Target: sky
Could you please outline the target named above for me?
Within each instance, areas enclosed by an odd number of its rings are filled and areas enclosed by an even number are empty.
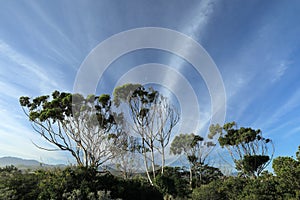
[[[13,156],[37,160],[47,163],[70,163],[75,162],[64,152],[46,152],[36,148],[33,143],[47,147],[51,147],[38,134],[34,132],[19,103],[19,96],[34,97],[50,93],[55,90],[73,92],[81,70],[92,53],[105,41],[116,34],[131,30],[148,27],[153,27],[176,31],[190,38],[202,46],[212,60],[220,77],[212,74],[210,78],[216,81],[221,80],[224,88],[226,101],[224,122],[236,121],[238,125],[262,130],[264,136],[271,138],[275,145],[275,156],[294,156],[300,143],[300,36],[300,2],[296,0],[286,1],[265,1],[255,0],[251,1],[185,0],[167,0],[163,1],[135,0],[119,1],[103,0],[99,1],[37,0],[20,1],[13,0],[0,2],[0,156]],[[199,74],[193,65],[183,58],[171,52],[155,48],[144,48],[122,54],[107,66],[96,86],[96,93],[112,93],[114,86],[121,82],[137,80],[147,82],[159,77],[155,83],[163,86],[172,98],[181,104],[183,116],[182,126],[188,133],[190,125],[197,123],[198,134],[205,134],[214,113],[211,108],[219,101],[212,101],[212,98],[220,99],[220,93],[212,93],[203,74]],[[173,45],[188,57],[195,52],[187,46],[180,46],[180,41],[175,41]],[[118,41],[122,47],[130,46],[131,40]],[[114,53],[111,46],[101,55],[108,56]],[[196,103],[184,87],[187,87],[195,95]],[[203,70],[209,70],[212,66],[204,65]],[[139,75],[136,67],[140,67]],[[90,77],[86,77],[87,83]]]

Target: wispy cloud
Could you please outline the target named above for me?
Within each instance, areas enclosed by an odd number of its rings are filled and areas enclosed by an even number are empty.
[[[198,4],[194,6],[192,10],[184,17],[181,23],[181,27],[179,30],[183,33],[189,36],[195,40],[200,41],[205,31],[205,28],[214,10],[215,4],[215,0],[204,0],[198,2]],[[200,112],[201,120],[197,119],[197,117],[191,118],[191,121],[184,121],[186,127],[191,127],[186,130],[193,128],[192,132],[197,133],[203,132],[204,127],[208,128],[207,127],[207,123],[215,113],[211,113],[209,104],[201,105],[201,111],[195,110],[196,105],[192,105],[186,102],[179,102],[183,104],[188,104],[189,109],[194,113]],[[187,63],[185,60],[176,58],[177,57],[172,57],[169,61],[168,66],[176,69],[179,73],[184,71]],[[170,82],[169,74],[166,74],[164,79],[166,79],[161,82],[169,81],[171,85],[171,88],[182,88],[182,85],[179,76],[172,78]],[[183,54],[191,56],[195,51],[188,45],[182,45],[179,40],[179,46],[178,46]],[[193,86],[194,90],[199,87],[195,87],[195,85],[200,84],[189,78],[191,77],[185,77],[189,84]],[[191,88],[184,88],[179,92],[187,92],[187,89]],[[199,95],[200,91],[194,91],[194,93]],[[198,126],[193,125],[196,119]],[[197,103],[200,104],[199,98]],[[199,78],[202,75],[198,74]],[[204,129],[204,135],[206,132]]]
[[[0,100],[0,141],[1,151],[0,156],[16,156],[33,159],[48,161],[52,161],[57,164],[59,159],[65,161],[63,153],[53,152],[52,153],[39,150],[33,145],[32,141],[45,146],[50,146],[40,137],[36,137],[38,136],[31,128],[27,118],[23,115],[22,110],[18,102],[18,98],[23,95],[41,95],[41,93],[48,93],[55,89],[58,89],[63,87],[55,74],[51,72],[51,69],[40,67],[39,64],[29,57],[26,57],[4,41],[0,40],[0,51],[1,63],[0,70],[3,74],[0,78],[0,91],[1,95]]]
[[[10,83],[6,82],[4,82],[0,80],[0,92],[2,96],[1,95],[0,99],[3,98],[3,95],[11,98],[17,98],[21,96],[22,95],[24,95],[24,91],[22,91],[16,86]]]
[[[194,10],[190,12],[190,15],[186,16],[184,19],[183,23],[186,24],[182,30],[185,34],[187,34],[196,39],[199,40],[201,39],[201,34],[203,34],[205,30],[204,30],[210,18],[211,14],[213,14],[214,8],[215,7],[217,2],[214,0],[201,0],[203,1],[199,1],[198,5],[194,5]]]
[[[8,60],[15,65],[19,69],[16,69],[15,74],[6,74],[8,79],[12,81],[19,82],[19,84],[32,89],[37,89],[40,91],[46,91],[48,92],[56,88],[60,88],[62,87],[55,79],[57,75],[51,74],[51,69],[47,69],[45,72],[45,66],[41,67],[33,60],[28,57],[24,56],[8,44],[1,40],[0,41],[0,54],[2,58]],[[1,69],[5,69],[5,67],[1,65]]]
[[[269,116],[268,117],[268,121],[269,122],[265,123],[265,126],[272,124],[274,124],[280,122],[282,117],[290,113],[300,106],[300,89],[298,89],[293,95],[286,99],[286,101],[281,104],[276,110],[276,111]],[[263,120],[262,118],[261,120]]]
[[[273,83],[280,80],[283,75],[284,75],[288,68],[289,64],[291,64],[291,62],[288,62],[284,60],[282,61],[281,61],[279,65],[275,66],[273,70],[273,75],[271,77],[271,82],[273,82]]]
[[[290,44],[282,42],[283,38],[282,34],[278,34],[283,27],[278,24],[278,20],[282,20],[282,18],[276,20],[268,11],[262,15],[258,15],[254,20],[258,21],[239,41],[240,45],[231,52],[228,59],[223,62],[223,66],[226,70],[223,71],[223,76],[226,88],[229,106],[227,107],[233,109],[227,113],[231,113],[231,119],[239,121],[245,120],[250,115],[248,114],[254,115],[253,109],[252,111],[250,107],[259,104],[264,93],[273,93],[277,91],[274,88],[278,82],[283,80],[291,64],[291,57],[296,49],[295,45],[291,46]],[[260,126],[265,126],[265,118],[268,118],[268,121],[272,121],[270,116],[261,116],[264,112],[262,111],[255,114],[257,119],[252,116],[253,124]],[[271,114],[273,119],[279,117],[279,113],[275,115]],[[259,118],[264,118],[264,120],[260,121],[261,125],[257,124]],[[280,112],[286,112],[280,108],[279,108]],[[275,101],[270,103],[275,103]]]
[[[51,145],[47,143],[40,137],[38,137],[38,134],[29,126],[24,125],[24,121],[25,121],[20,109],[19,112],[11,112],[12,108],[6,104],[0,104],[0,113],[1,111],[0,118],[1,123],[0,126],[0,143],[1,149],[0,156],[11,156],[11,155],[25,158],[32,159],[47,161],[53,161],[57,163],[60,161],[65,160],[65,156],[60,152],[51,152],[43,151],[35,147],[32,142],[39,144],[46,147],[51,147]],[[30,123],[26,120],[28,124]]]
[[[289,138],[295,134],[299,134],[300,132],[300,126],[296,126],[298,127],[295,127],[288,131],[283,135],[284,140],[285,139]]]
[[[61,23],[58,23],[53,20],[53,16],[49,15],[49,12],[45,12],[45,7],[41,7],[40,3],[34,2],[30,2],[30,6],[35,14],[43,23],[48,25],[44,27],[51,32],[52,37],[49,37],[49,35],[45,35],[39,28],[35,26],[31,27],[35,30],[30,32],[37,36],[45,48],[45,52],[51,51],[51,53],[47,55],[56,61],[60,61],[67,66],[74,68],[72,69],[77,69],[78,66],[74,65],[75,63],[79,65],[81,61],[79,60],[80,56],[85,49],[81,46],[77,42],[74,37],[69,37],[71,36],[64,32],[66,30]],[[75,23],[71,23],[67,24],[73,28],[73,26],[78,26],[79,21]],[[67,10],[64,14],[64,18],[67,13],[69,13]],[[88,31],[86,30],[83,32],[88,33]],[[81,35],[82,39],[85,35]],[[70,20],[74,20],[71,17]]]

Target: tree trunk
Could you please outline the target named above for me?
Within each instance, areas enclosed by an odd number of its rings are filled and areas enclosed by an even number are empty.
[[[146,152],[142,153],[144,154],[144,163],[147,177],[151,185],[153,186],[153,183],[148,170],[148,166],[147,161]]]
[[[161,174],[165,173],[164,172],[165,160],[165,155],[164,148],[162,145],[162,167]]]
[[[190,171],[189,169],[190,173],[190,186],[192,189],[192,179],[193,177],[192,172],[192,168],[190,164]]]
[[[154,180],[156,176],[155,175],[155,168],[154,155],[153,144],[151,144],[151,162],[153,175]]]
[[[147,156],[146,154],[147,152],[145,146],[145,142],[143,138],[142,143],[142,148],[143,146],[142,151],[143,151],[142,153],[144,157],[144,163],[147,177],[151,185],[153,186],[153,183],[148,170]]]

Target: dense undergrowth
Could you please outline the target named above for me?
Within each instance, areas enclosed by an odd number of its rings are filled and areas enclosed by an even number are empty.
[[[0,169],[0,200],[19,199],[29,200],[36,199],[58,199],[73,200],[78,199],[82,200],[111,199],[126,199],[130,200],[135,199],[147,200],[166,199],[197,199],[201,200],[222,199],[259,199],[263,200],[268,199],[286,199],[295,200],[300,198],[300,166],[299,161],[290,157],[279,157],[274,159],[273,163],[274,175],[264,171],[259,177],[253,178],[254,177],[225,176],[215,172],[211,173],[202,174],[201,180],[195,178],[191,187],[188,181],[188,172],[178,167],[166,167],[164,175],[158,175],[155,179],[154,186],[151,186],[145,177],[141,174],[128,179],[115,176],[108,172],[99,172],[92,168],[76,167],[68,167],[64,169],[60,169],[29,171],[22,171],[13,166],[10,166]]]

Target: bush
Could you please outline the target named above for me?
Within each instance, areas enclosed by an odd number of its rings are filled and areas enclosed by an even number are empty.
[[[38,179],[33,173],[23,173],[19,170],[13,166],[9,166],[4,168],[0,169],[0,199],[14,199],[27,200],[36,199],[40,190],[37,189]]]
[[[114,176],[109,173],[100,173],[93,169],[88,168],[66,168],[65,170],[45,171],[40,172],[41,181],[39,185],[40,190],[43,191],[39,195],[39,199],[46,199],[50,198],[55,199],[80,199],[85,200],[103,198],[110,198],[115,199],[120,198],[125,200],[128,199],[162,199],[162,194],[157,190],[146,182],[142,180],[125,180],[118,178]]]
[[[174,168],[170,167],[166,167],[164,170],[164,174],[162,176],[161,174],[157,175],[154,182],[159,191],[163,194],[168,196],[170,195],[175,198],[177,197],[182,198],[187,197],[190,193],[190,191],[188,187],[188,181],[184,178],[180,171],[180,168],[176,167]]]
[[[162,200],[163,196],[161,192],[160,192],[154,187],[149,184],[147,180],[141,179],[135,179],[123,180],[119,179],[119,183],[116,186],[118,190],[118,194],[115,197],[121,198],[125,200],[139,199],[142,200]]]
[[[192,198],[195,199],[230,199],[234,200],[238,199],[246,184],[246,179],[237,177],[227,177],[227,178],[223,180],[221,179],[215,180],[211,182],[208,184],[204,184],[199,187],[194,189],[192,194]]]
[[[227,199],[225,193],[219,190],[221,182],[219,181],[213,181],[208,184],[204,185],[202,185],[199,187],[194,189],[192,193],[192,199],[195,200],[218,200]]]
[[[279,194],[276,189],[278,185],[278,181],[277,183],[276,178],[271,174],[266,173],[256,179],[249,179],[246,184],[241,195],[240,194],[240,199],[250,200],[254,199],[261,200],[266,200],[281,199]]]

